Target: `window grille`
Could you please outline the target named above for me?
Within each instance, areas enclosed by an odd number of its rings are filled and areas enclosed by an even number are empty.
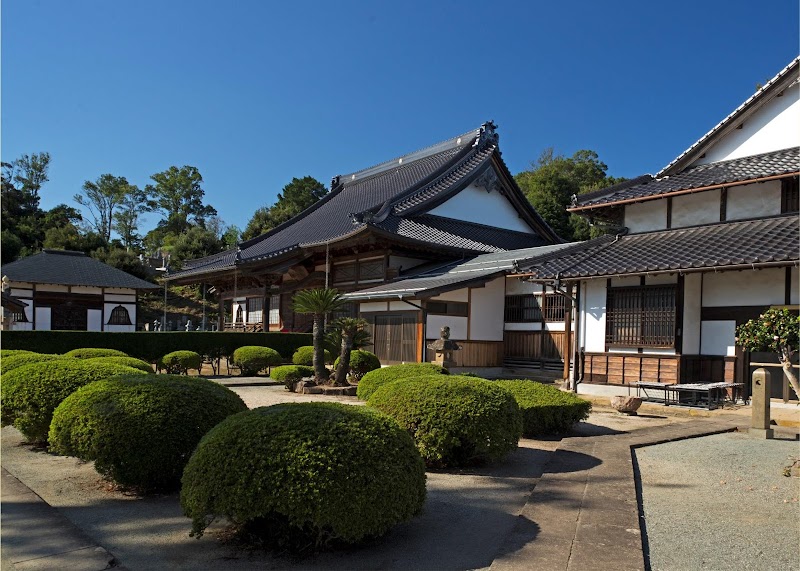
[[[263,298],[259,297],[254,298],[247,298],[247,323],[261,323],[263,320]]]
[[[350,283],[356,281],[356,264],[354,263],[337,264],[333,265],[332,280],[334,284]]]
[[[352,302],[346,302],[340,309],[336,311],[331,313],[331,321],[341,318],[346,317],[357,317],[356,305]]]
[[[128,310],[121,305],[119,305],[111,311],[109,319],[107,324],[112,325],[130,325],[132,324]]]
[[[14,322],[21,323],[26,322],[28,321],[27,317],[24,311],[20,311],[22,312],[12,312],[11,314],[13,323]]]
[[[359,282],[374,280],[383,280],[384,276],[384,262],[383,258],[378,260],[360,262],[358,269],[359,276],[358,278]]]
[[[426,306],[428,314],[438,315],[461,316],[468,316],[468,304],[460,302],[440,301],[429,301]]]
[[[270,296],[269,309],[269,325],[280,325],[280,294]]]
[[[609,288],[606,317],[606,344],[611,345],[621,345],[637,347],[674,347],[676,326],[676,285],[649,286],[618,288]]]
[[[510,323],[553,322],[561,322],[565,321],[566,305],[566,297],[553,293],[542,294],[542,293],[535,294],[506,296],[505,301],[505,322]]]
[[[800,211],[800,186],[798,183],[798,177],[796,176],[791,178],[782,180],[782,190],[781,213],[790,213]]]

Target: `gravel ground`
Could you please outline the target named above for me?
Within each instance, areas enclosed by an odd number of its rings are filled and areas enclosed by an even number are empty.
[[[783,468],[791,464],[790,458],[800,457],[800,445],[797,441],[782,439],[767,440],[750,438],[746,433],[727,433],[636,449],[635,454],[641,477],[644,514],[652,571],[681,571],[698,569],[729,570],[779,570],[800,569],[800,479],[783,476]]]

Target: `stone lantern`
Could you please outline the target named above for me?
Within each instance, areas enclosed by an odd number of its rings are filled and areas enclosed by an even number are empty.
[[[440,338],[427,346],[429,350],[433,350],[435,353],[434,363],[448,369],[455,366],[456,364],[453,358],[453,352],[462,349],[456,342],[449,339],[450,335],[450,330],[449,326],[443,326],[440,331]]]

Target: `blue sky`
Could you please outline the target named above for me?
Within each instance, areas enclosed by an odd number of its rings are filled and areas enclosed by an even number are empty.
[[[798,1],[628,1],[582,2],[436,0],[420,1],[198,1],[2,0],[2,159],[9,162],[24,153],[47,151],[52,155],[50,180],[42,190],[42,207],[69,203],[85,181],[109,172],[144,187],[152,174],[174,165],[195,165],[202,172],[207,200],[227,223],[244,227],[256,208],[271,203],[290,178],[311,175],[327,184],[334,175],[352,172],[470,130],[491,118],[498,124],[502,154],[513,174],[524,169],[548,146],[568,155],[583,147],[597,151],[612,175],[629,177],[656,172],[718,122],[798,54]]]

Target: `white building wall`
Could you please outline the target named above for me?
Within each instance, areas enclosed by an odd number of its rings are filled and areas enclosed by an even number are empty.
[[[666,200],[660,199],[638,203],[634,203],[625,205],[624,216],[624,225],[628,228],[631,233],[637,233],[658,230],[662,230],[666,228],[667,214],[667,205]]]
[[[494,341],[503,341],[505,293],[505,277],[500,277],[485,284],[484,288],[473,288],[470,293],[471,301],[469,325],[470,329],[469,340]]]
[[[671,228],[677,228],[705,224],[718,223],[720,219],[720,189],[676,196],[672,198]]]
[[[542,324],[538,322],[534,323],[505,323],[504,328],[507,331],[538,331],[542,330]]]
[[[543,289],[541,284],[523,281],[517,278],[507,278],[505,287],[507,296],[516,295],[524,295],[528,294],[541,293]]]
[[[100,319],[105,319],[105,324],[103,330],[108,331],[136,331],[136,307],[135,303],[104,303],[104,311]],[[128,312],[131,321],[131,325],[113,325],[107,324],[111,316],[111,311],[121,304]],[[90,329],[88,330],[101,330],[99,329]]]
[[[734,319],[730,321],[703,321],[701,325],[701,343],[700,354],[705,355],[732,356],[735,355],[735,329],[736,323]]]
[[[726,213],[726,220],[735,220],[775,215],[781,213],[781,184],[779,180],[764,182],[732,187],[727,190]]]
[[[795,304],[800,303],[800,270],[796,267],[791,267],[791,284],[790,303]]]
[[[607,299],[606,290],[606,280],[597,279],[584,282],[586,286],[582,303],[584,324],[583,331],[585,352],[603,352],[605,348],[606,306]]]
[[[426,339],[438,339],[442,327],[446,326],[450,326],[450,338],[454,340],[466,340],[468,329],[468,318],[464,317],[437,315],[428,315],[426,329]]]
[[[448,301],[461,302],[466,303],[469,299],[469,293],[467,288],[462,288],[464,289],[455,290],[444,293],[438,296],[432,297],[429,299],[432,301]],[[419,302],[414,302],[417,303],[419,306]]]
[[[35,307],[35,330],[51,330],[51,308],[47,307]]]
[[[19,299],[26,302],[28,304],[24,307],[24,311],[27,321],[32,324],[34,317],[34,303],[32,299],[18,298]]]
[[[797,84],[785,90],[781,97],[774,97],[744,122],[741,129],[735,129],[705,152],[705,156],[693,164],[704,164],[744,157],[792,147],[800,145],[800,86]]]
[[[103,289],[101,287],[87,286],[72,286],[71,291],[72,293],[83,294],[96,295],[100,295],[103,293]]]
[[[87,331],[103,331],[103,314],[102,310],[94,309],[87,309]],[[107,303],[106,308],[110,313],[110,310]],[[113,308],[114,306],[110,306]]]
[[[785,300],[785,268],[769,268],[771,269],[734,271],[703,274],[703,307],[749,306],[783,304]]]
[[[701,324],[700,325],[702,294],[702,274],[698,273],[690,273],[685,276],[684,281],[683,335],[683,339],[682,354],[695,355],[700,354]]]
[[[489,192],[472,184],[439,206],[429,211],[430,214],[473,222],[505,229],[530,233],[534,232],[519,216],[516,210],[505,196],[496,191]]]
[[[364,313],[373,312],[381,312],[388,311],[388,302],[360,302],[359,305],[359,311]]]
[[[69,291],[69,287],[64,285],[48,284],[35,284],[35,291],[48,292],[52,292],[65,293]]]

